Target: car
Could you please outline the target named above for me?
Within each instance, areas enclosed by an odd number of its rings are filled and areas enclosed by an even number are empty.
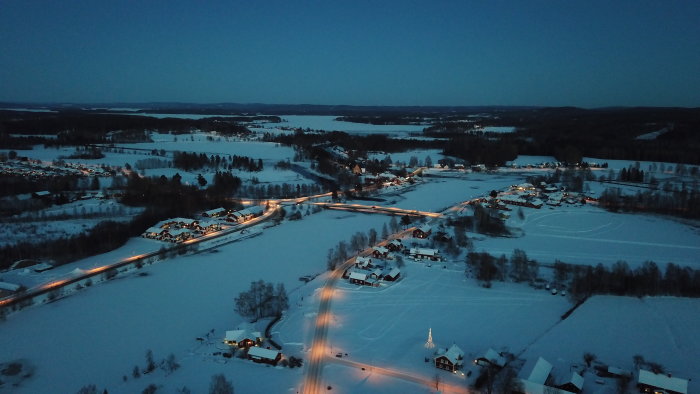
[[[336,353],[335,357],[340,358],[344,357],[343,356],[343,353],[341,352],[337,353]]]
[[[554,288],[551,290],[551,294],[553,295],[556,295],[558,292],[556,288]]]

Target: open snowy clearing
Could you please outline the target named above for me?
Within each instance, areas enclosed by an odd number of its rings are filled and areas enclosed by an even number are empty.
[[[265,125],[274,128],[276,127],[307,128],[314,130],[337,131],[342,131],[351,134],[369,134],[408,135],[412,133],[421,133],[427,125],[376,125],[370,124],[339,121],[335,120],[338,116],[310,115],[279,115],[282,119],[282,123],[270,123]]]
[[[645,261],[651,260],[662,266],[666,263],[671,262],[696,269],[700,268],[700,229],[670,218],[661,216],[614,213],[589,205],[583,206],[562,205],[561,207],[544,207],[540,209],[522,208],[525,218],[524,222],[517,218],[517,207],[512,211],[509,225],[520,228],[524,231],[524,236],[515,238],[501,238],[481,237],[474,245],[478,251],[484,250],[495,255],[505,254],[510,255],[515,248],[524,249],[529,257],[545,263],[553,263],[556,258],[568,263],[591,265],[601,264],[610,265],[619,260],[626,260],[633,268],[640,265]]]

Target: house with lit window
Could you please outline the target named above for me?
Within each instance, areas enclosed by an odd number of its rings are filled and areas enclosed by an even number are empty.
[[[435,367],[441,369],[446,370],[451,372],[455,372],[462,367],[464,358],[464,353],[455,343],[448,349],[440,349],[434,359]]]

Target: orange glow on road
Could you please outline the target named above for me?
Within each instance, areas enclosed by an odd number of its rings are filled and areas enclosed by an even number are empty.
[[[108,265],[103,266],[90,269],[86,271],[84,271],[88,274],[93,274],[98,273],[105,270],[109,269],[112,266]]]

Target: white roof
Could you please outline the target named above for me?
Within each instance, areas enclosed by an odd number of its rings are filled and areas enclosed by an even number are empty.
[[[524,379],[519,379],[519,382],[522,386],[522,391],[529,394],[573,394],[571,392],[553,387],[544,385],[539,383],[532,382]]]
[[[218,208],[206,211],[203,213],[209,216],[221,213],[226,211],[225,208],[221,207],[219,208]]]
[[[388,253],[389,251],[386,247],[380,246],[376,247],[375,246],[374,250],[380,253],[385,254],[383,253]]]
[[[571,377],[570,382],[571,383],[580,390],[582,390],[584,382],[584,378],[579,374],[577,372],[573,372]]]
[[[393,244],[398,246],[402,246],[403,245],[402,243],[399,239],[395,239],[390,242],[389,243],[389,244]]]
[[[429,225],[425,224],[417,229],[418,230],[423,231],[421,232],[427,233],[431,231],[431,227]]]
[[[394,268],[389,272],[388,276],[395,277],[399,274],[400,274],[400,272],[399,268]]]
[[[260,332],[251,332],[247,330],[243,329],[234,330],[226,331],[225,341],[233,341],[238,342],[244,339],[250,339],[254,340],[260,337]]]
[[[489,348],[483,357],[484,358],[494,364],[503,367],[505,364],[505,358],[502,356],[497,352],[491,348]]]
[[[263,207],[261,206],[256,205],[241,210],[236,212],[240,215],[255,215],[263,212]]]
[[[687,394],[688,390],[688,380],[670,376],[663,374],[657,374],[640,368],[639,372],[638,383],[644,384],[658,388],[672,391],[684,394]]]
[[[249,348],[248,353],[249,356],[259,358],[263,358],[273,360],[276,358],[279,352],[275,350],[267,349],[255,346]]]
[[[373,274],[374,274],[378,276],[382,275],[382,271],[383,272],[381,269],[378,268],[376,269],[370,273]]]
[[[214,220],[203,220],[199,222],[200,227],[217,226],[221,224],[218,221]]]
[[[439,253],[439,251],[435,249],[419,248],[411,248],[410,250],[410,254],[418,255],[435,256]]]
[[[177,229],[169,231],[170,235],[175,236],[177,236],[186,233],[190,233],[190,230],[180,228],[182,229]]]
[[[197,221],[197,220],[189,218],[173,218],[175,219],[171,219],[167,220],[172,222],[172,221],[180,223],[191,224]]]
[[[443,354],[439,356],[445,356],[452,364],[457,365],[462,363],[463,362],[464,352],[455,344],[454,344]]]
[[[361,280],[366,281],[367,279],[367,274],[363,273],[355,272],[351,272],[349,276],[350,279]]]
[[[4,282],[0,282],[0,289],[11,291],[14,291],[12,292],[19,290],[20,287],[21,286],[13,283]]]
[[[528,379],[531,382],[540,384],[544,384],[548,377],[552,369],[552,365],[541,357],[540,356],[536,364],[533,368]]]
[[[151,227],[144,232],[149,233],[155,233],[159,234],[166,230],[162,229],[164,228],[156,227]]]
[[[371,263],[371,258],[367,257],[358,256],[357,258],[356,256],[356,264],[358,264],[362,266],[364,266]]]
[[[229,330],[231,331],[226,331],[225,340],[226,341],[233,341],[237,342],[241,340],[246,338],[246,330]]]
[[[38,196],[47,196],[51,194],[49,191],[41,191],[33,193]]]

